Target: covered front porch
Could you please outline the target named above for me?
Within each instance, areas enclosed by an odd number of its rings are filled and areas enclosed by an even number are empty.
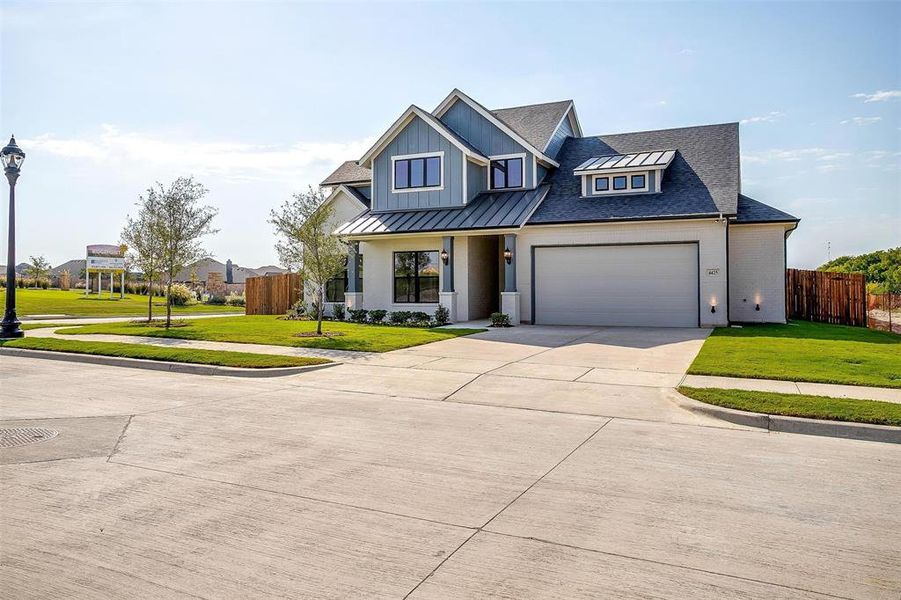
[[[494,312],[506,313],[514,325],[520,322],[520,302],[517,286],[515,253],[517,234],[508,232],[467,232],[445,235],[414,235],[380,236],[349,241],[348,275],[345,302],[349,309],[364,308],[368,310],[381,309],[389,311],[420,311],[432,314],[440,305],[447,308],[452,322],[486,319]]]

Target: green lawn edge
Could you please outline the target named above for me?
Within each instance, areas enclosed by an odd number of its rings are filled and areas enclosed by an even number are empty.
[[[901,426],[901,404],[872,400],[861,400],[799,394],[785,394],[769,392],[715,388],[698,388],[683,386],[678,388],[679,393],[698,401],[722,407],[756,413],[814,419],[896,426]]]
[[[298,337],[297,334],[315,332],[316,322],[287,320],[274,316],[242,316],[187,320],[180,327],[169,329],[138,322],[119,322],[69,326],[58,332],[63,335],[84,335],[95,334],[132,335],[176,339],[300,347],[348,351],[385,352],[413,347],[438,341],[484,332],[482,329],[426,328],[363,324],[340,321],[327,321],[323,323],[323,332],[341,334],[334,337]]]
[[[148,296],[133,294],[126,294],[124,299],[120,299],[117,293],[111,300],[106,293],[102,295],[92,294],[86,296],[82,290],[72,290],[17,288],[16,293],[18,318],[25,319],[37,315],[62,315],[68,317],[137,317],[146,316]],[[187,306],[173,306],[173,314],[178,316],[208,314],[242,314],[245,308],[225,305],[195,303]],[[165,315],[165,299],[161,297],[154,297],[153,308],[155,318]],[[5,299],[5,289],[0,288],[0,305]]]
[[[0,348],[12,348],[128,358],[169,362],[258,369],[320,365],[333,362],[325,358],[285,356],[227,351],[159,347],[146,345],[111,342],[86,342],[74,340],[63,340],[55,338],[31,338],[25,337],[0,342]]]
[[[785,324],[746,325],[740,328],[717,328],[709,336],[688,370],[688,374],[825,383],[892,388],[901,388],[901,336],[892,333],[864,328],[803,321],[791,321]]]

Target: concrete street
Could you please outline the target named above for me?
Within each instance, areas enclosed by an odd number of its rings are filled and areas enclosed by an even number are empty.
[[[3,356],[0,360],[0,427],[33,427],[59,431],[53,439],[0,450],[0,598],[239,598],[262,597],[323,598],[898,598],[901,594],[901,445],[767,432],[743,428],[683,410],[672,399],[677,384],[708,334],[703,330],[519,327],[378,355],[356,357],[344,365],[294,376],[266,379],[210,377]]]

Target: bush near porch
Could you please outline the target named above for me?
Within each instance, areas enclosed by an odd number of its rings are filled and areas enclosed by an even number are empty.
[[[787,324],[746,325],[741,328],[717,328],[706,341],[687,373],[692,374],[843,384],[895,388],[901,388],[901,335],[858,327],[801,321],[791,321]]]
[[[399,327],[332,321],[323,321],[323,331],[328,337],[299,337],[316,331],[316,321],[289,320],[273,315],[252,315],[240,317],[229,317],[189,320],[182,326],[167,330],[162,327],[132,322],[95,324],[62,329],[57,333],[70,335],[93,334],[134,335],[155,337],[226,342],[247,343],[357,351],[383,352],[425,344],[484,331],[483,329],[446,329]]]

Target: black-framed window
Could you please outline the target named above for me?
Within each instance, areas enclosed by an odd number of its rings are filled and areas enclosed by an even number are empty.
[[[639,175],[631,175],[631,189],[643,189],[646,185],[646,176],[643,174]]]
[[[347,268],[345,268],[341,275],[330,279],[326,282],[325,289],[325,301],[331,303],[343,303],[345,300],[345,294],[348,288],[349,280]],[[358,274],[360,284],[362,287],[363,261],[363,256],[359,255]],[[363,292],[362,288],[357,291]]]
[[[614,176],[613,179],[613,190],[627,190],[627,176]]]
[[[517,158],[495,159],[491,160],[490,173],[490,185],[491,189],[500,189],[519,188],[523,187],[524,171],[523,159],[519,157]]]
[[[439,299],[439,254],[437,250],[417,251],[394,252],[394,303],[437,303]]]
[[[441,156],[430,156],[428,157],[398,159],[394,161],[394,189],[400,189],[441,187]]]
[[[599,177],[594,180],[594,190],[597,192],[609,191],[609,177]]]

